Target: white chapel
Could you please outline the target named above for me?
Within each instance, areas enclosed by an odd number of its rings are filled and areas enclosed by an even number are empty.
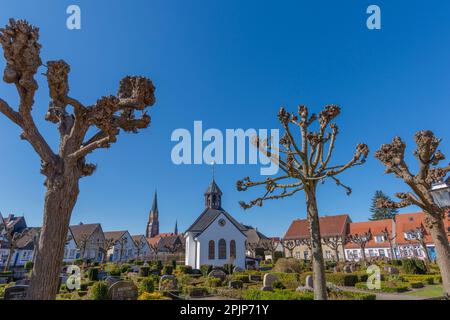
[[[210,185],[204,195],[205,199],[205,209],[191,226],[187,230],[185,234],[186,244],[186,257],[185,264],[191,266],[195,269],[200,269],[201,265],[223,266],[225,264],[232,264],[241,268],[245,268],[246,242],[245,227],[238,222],[228,213],[221,207],[221,202],[222,192],[213,179]]]

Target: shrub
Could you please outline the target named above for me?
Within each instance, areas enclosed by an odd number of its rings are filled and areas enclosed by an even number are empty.
[[[159,292],[147,293],[149,292],[144,292],[139,296],[137,300],[160,300],[164,298],[163,294]]]
[[[224,269],[225,273],[230,275],[233,274],[233,270],[235,266],[232,264],[224,264]]]
[[[278,279],[286,288],[293,289],[297,288],[301,283],[300,280],[300,274],[296,273],[273,273],[271,274],[275,275]]]
[[[74,265],[81,266],[83,263],[84,262],[83,259],[79,258],[80,259],[75,259],[73,262]]]
[[[423,261],[419,259],[402,259],[402,266],[404,273],[411,274],[422,274],[426,273],[426,269],[425,265]]]
[[[409,274],[405,274],[400,277],[403,279],[409,282],[419,282],[426,283],[431,285],[434,284],[436,277],[437,276],[423,275]]]
[[[32,270],[33,268],[33,262],[31,261],[27,261],[24,265],[24,269],[28,271]]]
[[[359,279],[358,275],[354,274],[340,273],[330,273],[326,274],[326,279],[327,281],[339,286],[355,286],[355,285],[359,280]]]
[[[339,291],[341,292],[336,293],[336,299],[341,300],[376,300],[376,295],[374,294],[359,292]]]
[[[95,283],[94,284],[90,289],[89,294],[91,300],[108,300],[108,286],[107,282],[103,281],[100,281]]]
[[[108,266],[108,275],[111,276],[119,276],[121,275],[121,271],[119,267],[116,265],[114,264],[112,264]]]
[[[291,273],[298,273],[302,272],[302,264],[299,260],[291,258],[282,258],[278,259],[273,269],[274,272]]]
[[[143,277],[147,277],[148,276],[150,271],[150,267],[146,266],[141,266],[139,269],[139,276]]]
[[[243,293],[244,291],[239,289],[223,288],[218,288],[217,291],[217,293],[219,296],[226,297],[233,299],[242,300],[243,298]]]
[[[131,270],[130,265],[131,264],[125,263],[121,265],[120,269],[121,273],[127,273]]]
[[[145,292],[148,293],[150,293],[154,292],[155,286],[155,284],[153,278],[144,278],[140,283],[139,287],[139,291],[141,294]]]
[[[196,286],[187,286],[183,288],[183,293],[191,297],[195,297],[204,296],[208,294],[209,293],[208,288],[204,287]]]
[[[248,283],[250,282],[249,277],[247,274],[238,273],[240,274],[235,273],[231,278],[233,280],[242,281],[244,283]]]
[[[91,281],[97,281],[98,279],[98,270],[99,272],[98,268],[90,268],[88,271],[88,279]]]
[[[402,261],[399,259],[393,259],[395,260],[391,260],[390,263],[392,266],[402,266]]]
[[[374,289],[374,291],[380,291],[390,293],[398,293],[408,291],[408,285],[402,284],[403,283],[389,282],[383,281],[382,280],[380,289]],[[363,282],[365,283],[360,282],[355,284],[355,287],[361,289],[369,290],[367,287],[367,283]]]
[[[163,275],[172,275],[173,271],[173,267],[169,265],[167,265],[163,267],[162,272]]]
[[[191,266],[182,265],[178,265],[177,267],[177,271],[178,270],[183,274],[192,274],[192,272],[193,270]]]
[[[423,288],[424,286],[424,284],[423,283],[418,281],[413,281],[415,282],[410,282],[409,284],[411,288]]]
[[[299,292],[284,290],[274,290],[273,292],[269,291],[263,291],[256,289],[249,289],[245,291],[244,290],[243,295],[245,300],[313,300],[314,296],[313,292]]]
[[[282,282],[280,281],[275,281],[274,283],[273,281],[272,287],[275,289],[286,289],[286,288]]]
[[[81,282],[80,287],[80,291],[87,291],[90,284],[89,282]]]
[[[207,286],[212,287],[220,287],[222,284],[222,280],[220,278],[208,277],[206,281]]]
[[[206,276],[211,272],[212,268],[212,266],[210,265],[202,265],[200,268],[201,271],[204,276]]]

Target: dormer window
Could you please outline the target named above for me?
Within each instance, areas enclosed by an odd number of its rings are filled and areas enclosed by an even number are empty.
[[[375,241],[375,242],[379,243],[377,242],[384,242],[385,240],[384,236],[382,235],[378,235],[374,237]]]

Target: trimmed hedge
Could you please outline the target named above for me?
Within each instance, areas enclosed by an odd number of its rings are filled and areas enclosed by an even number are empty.
[[[341,300],[376,300],[376,295],[374,294],[358,292],[342,291],[340,291],[337,295],[336,299]]]
[[[109,287],[107,283],[108,282],[101,281],[94,283],[94,285],[90,288],[89,295],[91,300],[108,300],[108,289]]]
[[[300,292],[284,290],[279,290],[275,289],[274,291],[263,291],[256,289],[249,289],[243,292],[243,298],[246,300],[313,300],[314,296],[313,292]]]
[[[300,276],[300,274],[296,273],[289,273],[273,272],[275,273],[271,273],[276,276],[281,283],[287,288],[290,289],[294,289],[301,285]]]
[[[397,293],[404,292],[409,290],[408,284],[381,281],[381,288],[379,289],[374,289],[370,291],[380,291],[388,293]],[[355,283],[355,287],[360,289],[369,290],[367,287],[367,283],[363,282]]]

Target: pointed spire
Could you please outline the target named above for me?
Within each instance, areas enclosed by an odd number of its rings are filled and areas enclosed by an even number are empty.
[[[156,212],[158,211],[157,200],[157,191],[155,190],[153,201],[151,212]]]
[[[216,183],[214,179],[213,179],[211,183],[205,193],[205,206],[208,208],[216,209],[220,209],[221,207],[221,200],[222,192]]]
[[[177,219],[175,223],[175,227],[174,231],[175,235],[178,235],[178,230]]]

